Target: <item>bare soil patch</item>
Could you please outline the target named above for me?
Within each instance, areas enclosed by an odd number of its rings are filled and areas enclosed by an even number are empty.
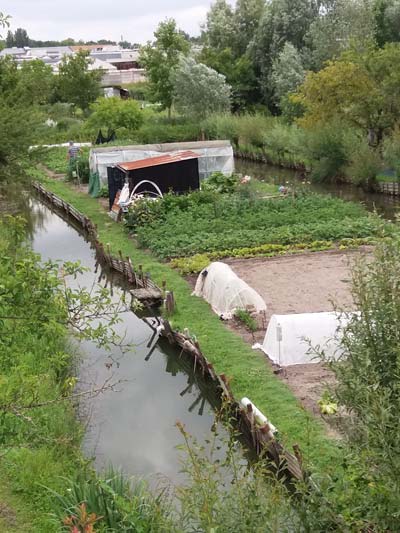
[[[259,329],[253,335],[235,320],[229,321],[226,326],[242,336],[247,343],[262,342],[270,319],[273,314],[287,314],[332,311],[336,306],[349,310],[355,309],[351,290],[351,276],[350,265],[361,254],[371,254],[371,247],[362,247],[355,251],[332,251],[308,253],[270,258],[230,259],[225,260],[237,274],[261,295],[267,304],[266,320],[259,319]],[[280,371],[270,363],[277,376],[285,382],[306,409],[317,416],[321,416],[317,403],[325,389],[335,384],[332,372],[321,363],[288,366]],[[192,276],[189,281],[193,286],[196,280]],[[336,434],[332,428],[327,427],[327,432]]]
[[[267,305],[267,323],[273,314],[287,314],[332,311],[337,306],[342,309],[351,310],[355,308],[351,291],[351,265],[360,254],[370,254],[371,247],[363,247],[356,251],[333,251],[310,253],[281,257],[239,260],[231,259],[226,261],[234,271],[263,297]],[[316,415],[320,414],[317,402],[326,388],[334,384],[334,377],[331,371],[322,364],[314,364],[295,365],[287,367],[277,374],[289,387],[300,401],[304,407]],[[266,330],[260,330],[255,335],[257,342],[262,342]],[[249,341],[249,333],[244,336]]]

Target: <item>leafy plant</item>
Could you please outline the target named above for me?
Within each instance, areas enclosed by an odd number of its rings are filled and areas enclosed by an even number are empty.
[[[127,218],[127,225],[135,230],[140,245],[152,249],[159,257],[167,258],[217,252],[226,256],[232,255],[232,250],[244,248],[257,248],[266,245],[292,246],[326,240],[337,241],[348,238],[364,239],[375,234],[380,221],[376,216],[368,214],[362,206],[328,197],[305,193],[296,198],[288,197],[265,199],[244,198],[241,194],[224,195],[207,191],[198,191],[184,196],[166,195],[148,215],[147,210],[144,224]],[[267,249],[261,249],[259,254],[268,253]]]
[[[96,530],[119,533],[162,531],[167,531],[169,522],[168,513],[168,502],[165,494],[163,498],[152,495],[147,485],[143,482],[129,480],[121,473],[109,468],[102,477],[81,477],[74,481],[65,480],[66,489],[63,494],[54,491],[50,491],[56,503],[55,521],[69,527],[80,526],[83,533],[94,531],[94,529],[84,529],[84,527],[95,525]]]
[[[238,175],[234,174],[227,176],[220,172],[214,172],[206,179],[201,183],[202,190],[207,191],[213,191],[219,193],[232,193],[236,191],[238,187],[240,179]]]
[[[247,330],[253,333],[258,329],[257,321],[252,317],[248,310],[242,309],[237,309],[234,315],[236,319],[244,325]]]

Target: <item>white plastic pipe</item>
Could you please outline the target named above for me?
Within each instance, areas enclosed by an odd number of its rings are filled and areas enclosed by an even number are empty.
[[[277,429],[267,418],[248,398],[245,397],[241,399],[240,403],[242,407],[247,408],[248,404],[252,406],[252,410],[254,414],[255,419],[258,424],[263,425],[268,424],[272,433],[276,433]]]

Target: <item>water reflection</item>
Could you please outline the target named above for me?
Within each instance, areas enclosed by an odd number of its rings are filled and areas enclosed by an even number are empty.
[[[377,212],[384,217],[390,219],[394,219],[400,208],[400,197],[383,194],[365,192],[361,189],[348,184],[312,183],[309,187],[316,192],[324,194],[328,193],[344,200],[363,203],[368,210]],[[286,184],[298,186],[304,178],[304,173],[302,172],[244,160],[236,158],[235,163],[236,172],[249,175],[256,179],[263,180],[268,183],[273,183],[277,185]]]
[[[189,360],[164,342],[158,342],[154,334],[154,325],[151,320],[146,322],[131,312],[120,313],[121,322],[114,329],[135,347],[127,352],[114,345],[108,350],[98,348],[91,342],[85,341],[80,344],[79,350],[82,355],[79,373],[81,382],[97,388],[110,379],[117,384],[118,392],[107,390],[84,406],[86,415],[90,415],[83,447],[87,454],[95,456],[95,464],[100,468],[110,463],[130,474],[146,476],[163,475],[176,482],[181,478],[178,451],[174,448],[183,441],[175,425],[179,420],[195,438],[201,441],[208,437],[214,422],[214,408],[219,405],[214,388],[201,379],[194,371]],[[65,221],[35,199],[30,206],[33,224],[32,246],[45,260],[80,261],[88,270],[80,275],[72,284],[89,288],[111,283],[112,279],[96,264],[95,251],[85,239]],[[121,297],[121,289],[113,285],[114,302]]]

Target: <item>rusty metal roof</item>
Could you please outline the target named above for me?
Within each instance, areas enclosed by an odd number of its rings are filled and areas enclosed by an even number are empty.
[[[119,168],[125,171],[130,171],[143,168],[167,164],[193,159],[198,159],[199,155],[192,151],[183,151],[175,154],[167,154],[159,156],[153,157],[148,158],[135,161],[122,163],[118,164]]]

